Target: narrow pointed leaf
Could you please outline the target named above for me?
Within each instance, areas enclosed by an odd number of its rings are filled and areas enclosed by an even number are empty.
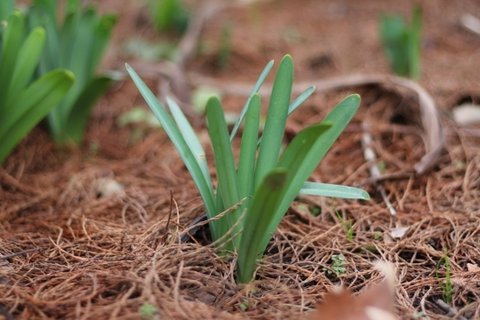
[[[239,200],[238,186],[236,176],[234,159],[233,154],[228,136],[228,130],[222,107],[219,100],[214,96],[208,101],[206,110],[208,123],[208,129],[214,152],[215,164],[217,171],[219,189],[218,190],[225,208],[229,208],[237,204]],[[225,218],[218,221],[224,233],[233,227],[239,216],[238,211],[227,215]],[[233,249],[228,243],[225,248],[229,249]],[[233,243],[237,243],[239,238],[235,238]],[[241,226],[237,224],[237,230]]]
[[[207,162],[205,152],[195,132],[190,123],[176,102],[176,101],[168,97],[167,98],[167,104],[174,119],[186,142],[190,148],[194,155],[197,162],[203,173],[205,181],[206,181],[210,189],[212,189],[211,179]]]
[[[265,236],[270,238],[271,234],[267,234],[275,214],[278,210],[282,199],[287,182],[287,174],[286,169],[273,169],[264,179],[255,193],[252,201],[246,213],[238,256],[237,282],[242,283],[247,283],[251,281],[255,271],[258,259],[260,259],[265,248],[263,244]]]
[[[347,186],[332,184],[313,182],[306,181],[300,191],[300,195],[310,195],[319,196],[340,198],[349,199],[353,199],[370,200],[370,196],[365,190],[358,188]]]
[[[63,98],[73,84],[74,78],[73,74],[69,71],[63,70],[57,70],[47,74],[30,85],[21,95],[19,99],[15,101],[15,104],[7,107],[9,111],[8,118],[1,118],[0,133],[0,164],[4,161],[6,157],[24,136]]]
[[[233,140],[236,135],[241,124],[248,110],[252,96],[257,93],[267,77],[273,67],[274,63],[273,59],[267,63],[267,64],[260,75],[253,89],[242,110],[239,118],[236,122],[234,126],[230,135],[230,140]]]
[[[257,146],[258,134],[260,115],[261,100],[259,95],[255,94],[250,101],[249,109],[247,113],[241,142],[240,153],[237,175],[238,175],[238,181],[240,198],[251,197],[253,193],[254,185],[254,179],[255,165]],[[246,199],[246,206],[250,200]]]
[[[91,73],[95,70],[101,61],[112,34],[113,28],[117,22],[117,17],[114,15],[106,15],[99,18],[97,25],[94,31],[92,50],[92,53],[90,61],[91,67]]]
[[[288,113],[289,115],[291,114],[299,107],[315,92],[316,88],[315,86],[310,86],[301,93],[290,105],[288,109]]]
[[[9,87],[7,92],[9,97],[5,104],[9,104],[14,100],[16,100],[18,95],[28,84],[31,80],[34,72],[38,65],[45,41],[45,31],[41,28],[35,28],[27,37],[19,51],[17,59]]]
[[[83,141],[85,130],[93,107],[98,100],[108,89],[112,84],[114,80],[112,77],[104,76],[96,77],[91,80],[77,98],[67,118],[64,134],[61,140],[63,142],[70,141],[76,144],[78,144]]]
[[[255,185],[258,186],[267,173],[275,167],[278,160],[278,156],[282,143],[286,121],[288,114],[288,109],[290,102],[293,78],[293,63],[290,56],[286,55],[281,62],[274,81],[264,131],[260,145],[259,152],[255,174]]]
[[[4,34],[2,38],[2,50],[0,58],[0,87],[3,91],[10,86],[11,80],[16,63],[19,51],[23,43],[25,32],[25,18],[20,12],[16,11],[10,17]],[[6,103],[9,99],[8,91],[0,93],[0,111],[6,107]]]
[[[417,6],[413,11],[412,19],[409,30],[408,52],[409,68],[409,76],[414,79],[418,79],[420,75],[420,63],[421,41],[422,15],[422,11],[420,6]]]
[[[186,142],[171,116],[166,111],[151,91],[134,70],[127,63],[126,67],[127,71],[150,108],[159,121],[172,142],[175,146],[192,177],[197,187],[204,202],[208,217],[210,218],[214,217],[217,212],[215,206],[214,198],[212,190],[210,190],[208,184],[205,180],[203,173],[197,162],[193,153]],[[219,233],[214,223],[211,224],[213,237],[218,239]]]

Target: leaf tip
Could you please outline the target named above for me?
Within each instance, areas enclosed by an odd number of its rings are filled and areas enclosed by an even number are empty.
[[[364,190],[361,191],[363,191],[362,194],[362,199],[360,200],[370,201],[371,199],[371,198],[368,192]]]
[[[291,55],[290,54],[286,54],[282,59],[280,65],[284,64],[288,64],[293,66],[293,59]]]
[[[349,97],[353,100],[357,100],[359,104],[361,101],[361,96],[359,94],[355,93],[353,95],[352,93]]]
[[[76,78],[75,79],[75,74],[70,70],[65,69],[64,71],[63,69],[63,72],[65,76],[66,80],[73,83],[74,82]]]

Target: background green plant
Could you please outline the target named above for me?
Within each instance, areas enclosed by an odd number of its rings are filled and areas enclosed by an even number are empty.
[[[43,27],[47,33],[47,41],[45,49],[41,57],[37,73],[42,75],[56,68],[66,68],[75,74],[76,82],[67,95],[48,115],[48,123],[54,140],[59,144],[70,143],[80,143],[83,139],[84,133],[91,110],[96,101],[108,88],[114,78],[110,75],[95,75],[95,71],[101,61],[107,45],[110,39],[112,30],[116,22],[116,17],[112,15],[99,15],[94,7],[83,8],[79,0],[68,0],[65,4],[64,9],[61,13],[61,19],[56,19],[59,15],[57,0],[33,0],[31,5],[28,9],[28,26],[32,29],[38,26]]]
[[[422,13],[420,7],[416,7],[413,11],[412,16],[412,20],[409,25],[401,15],[382,15],[380,22],[380,34],[385,54],[393,71],[399,75],[409,77],[415,79],[419,78],[420,74],[421,35],[422,21]]]
[[[183,4],[181,0],[147,0],[148,7],[152,22],[157,31],[162,32],[170,31],[174,31],[182,33],[187,29],[190,18],[190,14],[186,8]]]
[[[181,156],[197,187],[205,205],[212,237],[222,252],[237,252],[237,280],[241,283],[249,282],[253,278],[257,262],[263,254],[272,235],[294,199],[300,193],[361,199],[369,199],[368,194],[361,189],[306,181],[337,138],[356,113],[360,103],[360,96],[351,95],[338,104],[325,120],[302,130],[281,153],[285,126],[288,115],[297,109],[314,91],[313,87],[309,88],[294,101],[290,103],[293,80],[293,63],[291,57],[287,55],[282,59],[275,78],[271,94],[265,127],[260,137],[259,130],[261,99],[258,92],[274,63],[267,64],[245,105],[236,124],[229,134],[221,102],[216,98],[210,98],[206,109],[209,134],[213,148],[217,178],[216,189],[213,185],[204,151],[193,129],[177,104],[171,99],[167,99],[170,115],[132,68],[127,65],[127,70],[149,106],[157,117]],[[234,159],[231,142],[235,137],[241,124],[244,124],[238,161]]]
[[[8,18],[12,13],[14,9],[14,1],[12,0],[4,0],[0,1],[0,23],[4,22],[5,23]]]
[[[1,90],[0,99],[0,165],[4,162],[6,158],[25,135],[33,129],[48,113],[58,103],[63,99],[73,84],[75,78],[71,72],[63,69],[57,69],[44,74],[39,77],[34,75],[40,59],[45,42],[45,30],[39,26],[28,31],[26,27],[24,14],[16,11],[8,19],[0,21],[0,86]],[[13,10],[13,6],[7,6],[5,1],[0,8],[0,17],[5,17],[8,11]]]

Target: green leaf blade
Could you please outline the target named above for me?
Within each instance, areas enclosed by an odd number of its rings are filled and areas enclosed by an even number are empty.
[[[303,130],[294,138],[285,151],[292,154],[292,160],[287,163],[272,170],[264,179],[255,192],[249,208],[247,209],[238,256],[238,282],[246,282],[250,281],[254,271],[257,260],[265,250],[271,237],[287,210],[289,205],[302,186],[300,185],[296,191],[292,189],[291,184],[298,172],[301,168],[302,162],[317,139],[331,127],[326,124],[319,124],[307,128]],[[287,197],[291,200],[285,208],[285,199]]]
[[[185,165],[189,171],[199,191],[202,198],[209,218],[213,218],[217,213],[217,212],[214,200],[213,190],[209,189],[207,182],[205,181],[203,173],[197,162],[193,153],[185,141],[180,131],[174,121],[147,86],[134,70],[127,63],[126,67],[127,71],[150,108],[159,121],[180,155]],[[219,235],[219,231],[213,222],[211,226],[213,237],[218,239]]]
[[[0,22],[7,19],[10,16],[14,9],[14,0],[3,0],[1,1],[0,2]]]
[[[219,188],[218,193],[221,197],[222,202],[225,208],[230,208],[236,205],[240,200],[239,196],[237,179],[233,154],[228,136],[228,130],[224,115],[223,109],[218,98],[213,97],[208,101],[206,110],[208,123],[208,129],[214,152],[215,164],[217,169],[218,183]],[[224,219],[218,221],[224,233],[232,228],[239,219],[238,210],[236,210],[232,213],[227,215]],[[233,248],[228,242],[226,246],[227,250],[236,248],[239,241],[238,238],[233,238]],[[238,223],[236,227],[238,231],[240,227]]]
[[[9,98],[6,102],[7,105],[18,98],[18,94],[26,87],[31,80],[34,72],[38,65],[45,41],[45,32],[43,28],[35,28],[27,37],[24,42],[19,51],[8,90],[8,94]]]
[[[313,182],[306,181],[303,185],[302,189],[300,191],[300,195],[308,195],[330,197],[347,199],[351,199],[370,200],[370,196],[365,190],[358,188],[347,186],[332,184]]]
[[[311,95],[315,92],[316,88],[315,86],[310,86],[301,93],[289,106],[288,111],[288,115],[292,114],[295,110],[299,108]]]
[[[23,44],[24,37],[26,32],[25,27],[25,18],[23,14],[16,10],[8,19],[7,26],[2,38],[2,50],[0,60],[0,88],[9,88],[18,56],[18,52]],[[6,107],[6,103],[9,99],[9,94],[8,91],[0,95],[0,111]]]
[[[284,152],[278,164],[279,167],[289,168],[288,186],[284,196],[268,233],[273,233],[288,208],[299,192],[305,182],[326,154],[338,137],[354,116],[360,104],[360,97],[357,95],[350,95],[339,103],[327,116],[321,124],[309,127],[301,131],[288,146]],[[269,239],[264,239],[265,248]]]
[[[59,140],[60,143],[72,142],[77,145],[83,141],[86,128],[92,108],[98,100],[110,87],[114,81],[113,77],[105,76],[93,77],[81,92],[75,101],[70,112],[67,117],[64,133]]]
[[[260,145],[255,176],[255,185],[258,186],[269,171],[275,167],[278,160],[278,156],[282,143],[291,95],[293,79],[293,63],[290,56],[286,55],[281,62],[275,78],[270,99],[269,107],[264,131]]]
[[[255,164],[257,147],[259,123],[260,121],[260,114],[261,100],[259,95],[255,94],[250,101],[250,104],[246,116],[245,125],[241,141],[240,154],[238,166],[238,179],[240,198],[248,197],[247,198],[252,196],[254,188],[254,184]],[[249,199],[246,200],[246,205],[248,205]]]
[[[205,180],[211,190],[212,186],[208,165],[206,158],[205,152],[193,128],[183,112],[175,100],[174,100],[167,96],[167,104],[174,119],[187,144],[188,144],[194,155],[196,160],[203,173]]]
[[[1,123],[0,128],[0,163],[2,163],[11,151],[26,134],[63,98],[73,84],[74,78],[73,74],[69,71],[63,70],[57,70],[49,73],[40,78],[23,91],[18,100],[14,101],[14,104],[7,107],[8,113],[8,119],[5,117],[0,117],[0,122],[6,121],[6,123]]]
[[[250,103],[251,98],[252,99],[253,95],[257,94],[274,65],[274,61],[270,60],[264,68],[262,72],[252,90],[250,95],[245,104],[242,110],[239,118],[236,122],[234,126],[230,135],[230,140],[232,141],[236,135],[240,126],[241,125],[248,110]]]
[[[256,267],[257,261],[261,256],[265,249],[264,240],[266,238],[270,239],[271,235],[269,232],[272,222],[281,202],[287,182],[287,173],[284,168],[272,170],[264,179],[255,193],[251,204],[246,213],[239,251],[238,252],[238,260],[237,281],[240,283],[247,283],[252,280]]]

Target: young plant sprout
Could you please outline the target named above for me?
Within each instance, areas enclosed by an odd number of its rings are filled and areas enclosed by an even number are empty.
[[[385,53],[392,69],[398,75],[416,79],[420,76],[420,62],[421,40],[422,14],[420,7],[416,7],[413,11],[411,23],[407,24],[401,15],[382,15],[380,22],[380,34]]]
[[[74,75],[69,71],[62,69],[53,70],[41,76],[35,76],[35,71],[38,66],[45,42],[45,30],[40,27],[34,28],[30,33],[25,27],[25,17],[23,13],[16,11],[0,26],[0,86],[1,90],[0,97],[0,166],[14,148],[48,113],[51,109],[63,99],[74,83]]]
[[[27,14],[28,25],[32,28],[38,26],[43,27],[47,32],[46,46],[41,57],[38,73],[43,74],[57,68],[65,68],[72,71],[76,78],[74,85],[65,97],[48,115],[48,122],[52,136],[58,144],[72,143],[77,144],[83,140],[86,127],[92,108],[97,100],[104,94],[116,78],[110,74],[96,75],[96,68],[100,63],[110,39],[112,31],[117,19],[115,15],[100,15],[94,6],[84,7],[80,1],[74,0],[68,0],[61,13],[56,0],[33,0]],[[58,21],[59,13],[63,20]]]
[[[368,200],[369,194],[357,188],[306,181],[337,138],[351,120],[359,107],[360,99],[359,95],[350,95],[338,104],[323,121],[305,128],[281,152],[286,122],[289,115],[305,101],[314,91],[313,87],[309,88],[294,101],[290,102],[293,80],[293,63],[289,54],[282,59],[275,77],[263,134],[259,133],[261,99],[258,92],[273,65],[273,61],[267,64],[252,91],[232,131],[228,131],[221,102],[216,98],[210,98],[206,109],[208,131],[213,147],[217,180],[216,185],[212,182],[204,150],[190,124],[174,100],[166,98],[170,114],[131,67],[127,65],[127,70],[143,97],[161,123],[165,131],[175,146],[192,177],[204,202],[212,237],[222,251],[237,252],[237,282],[248,283],[253,279],[257,265],[278,225],[297,195],[304,194]],[[242,124],[243,126],[239,159],[234,159],[231,143]]]
[[[149,7],[149,11],[153,24],[157,31],[162,32],[171,31],[175,31],[182,33],[187,29],[190,18],[190,14],[182,2],[182,0],[146,0]]]

